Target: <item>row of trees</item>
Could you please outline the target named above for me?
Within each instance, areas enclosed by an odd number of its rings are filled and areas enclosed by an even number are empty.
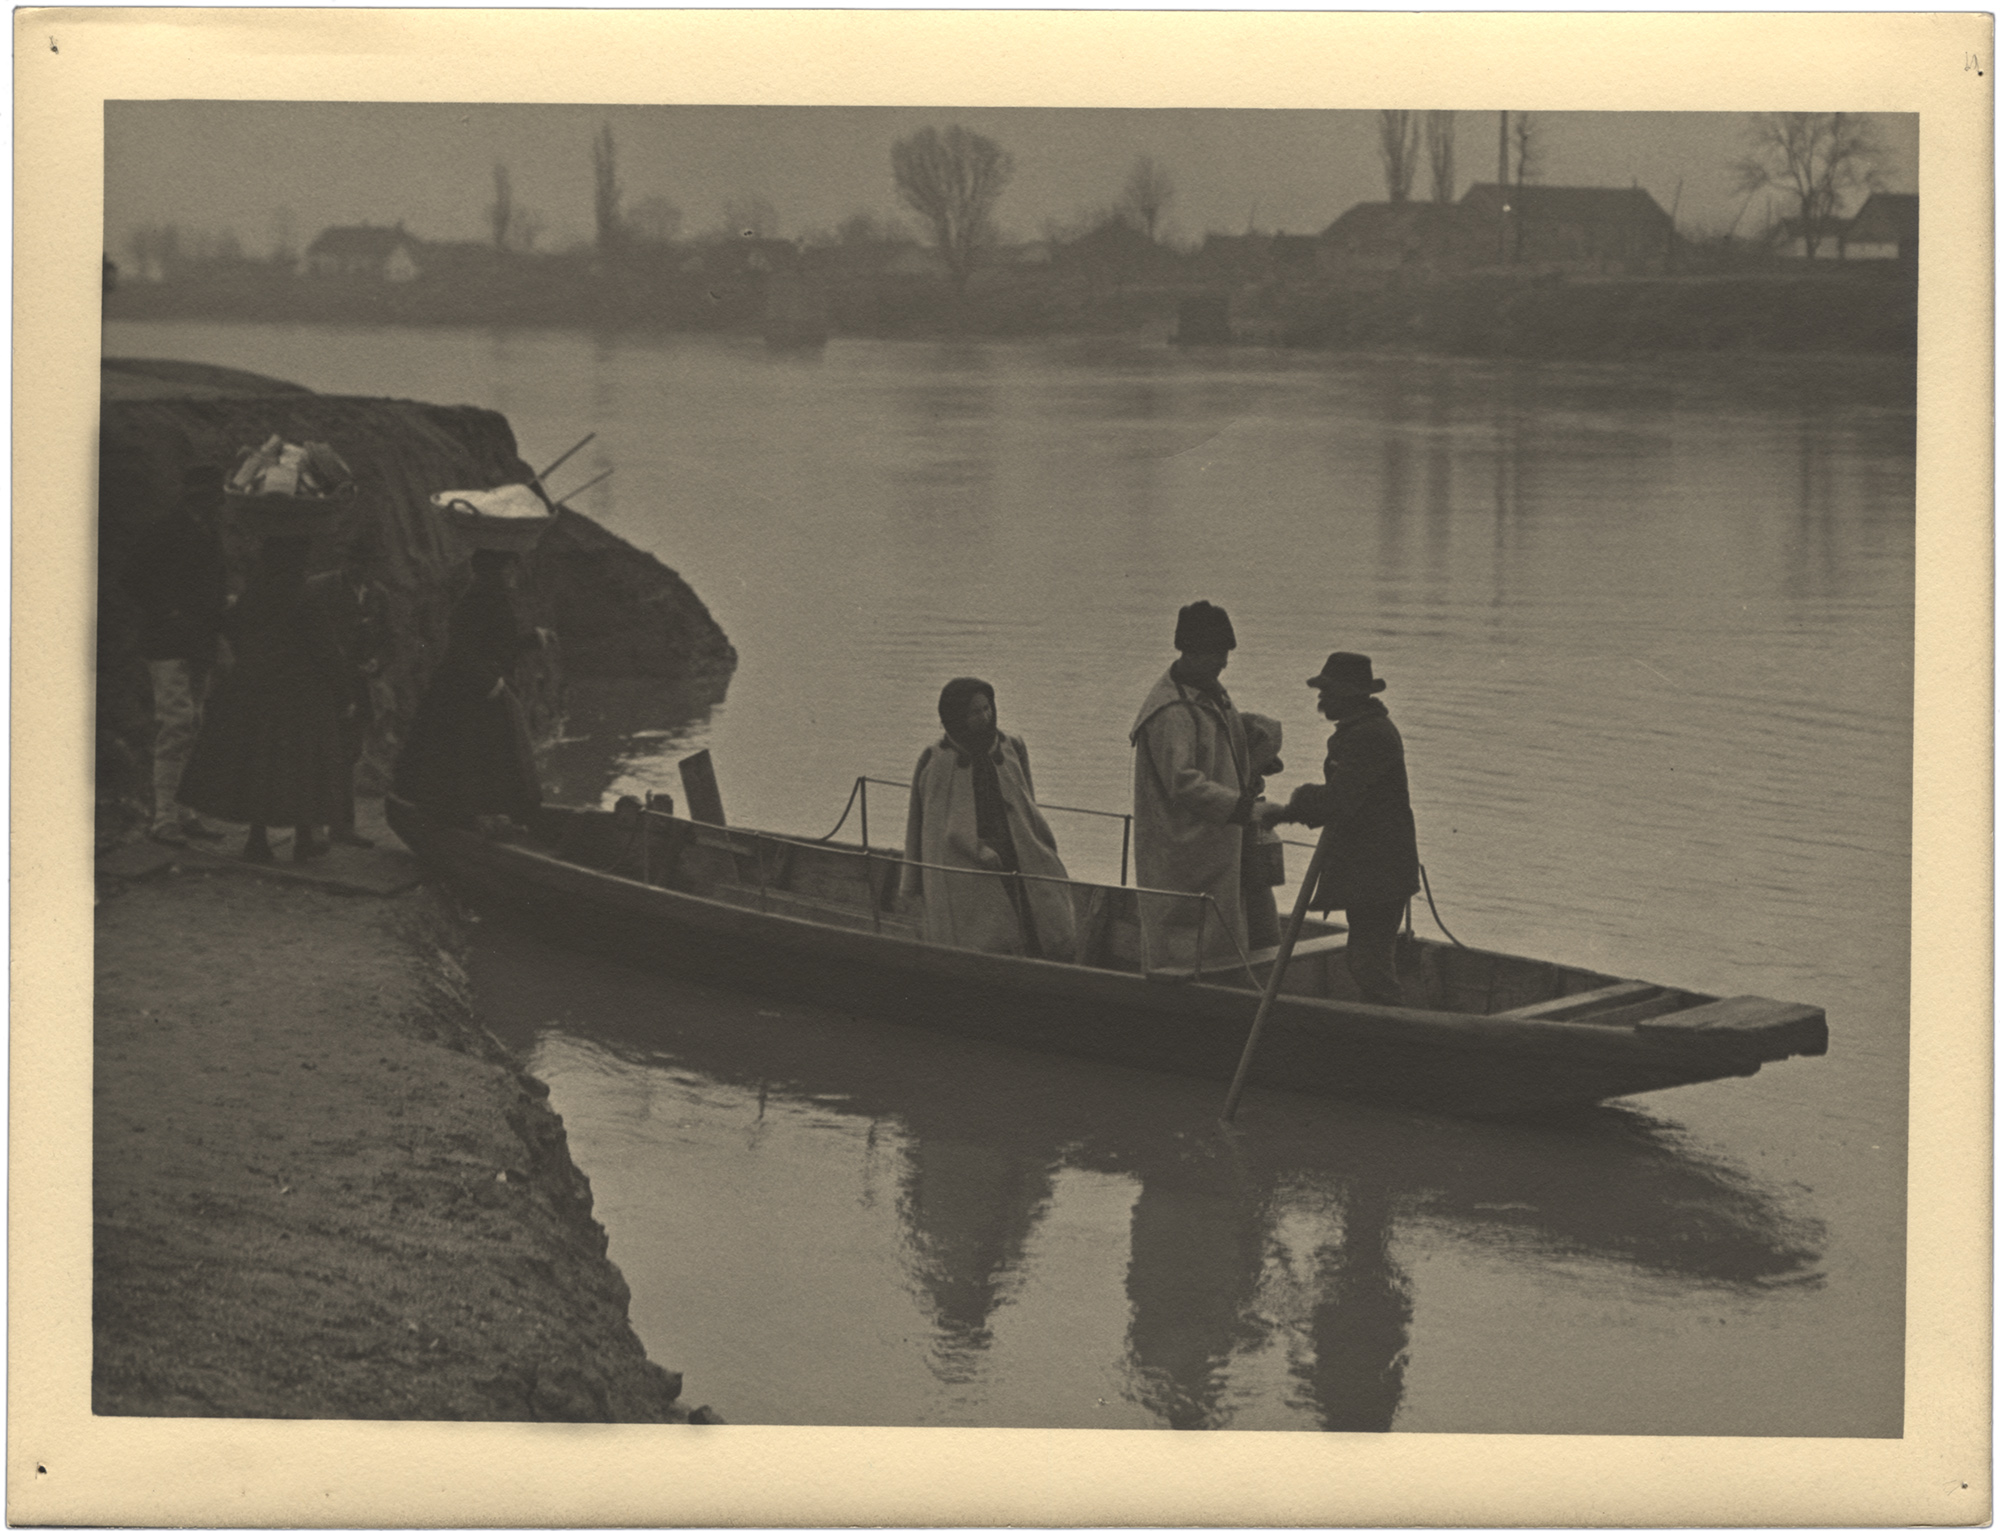
[[[1866,116],[1846,113],[1768,113],[1753,115],[1745,129],[1747,153],[1732,167],[1745,211],[1758,193],[1775,193],[1810,254],[1830,234],[1848,200],[1874,186],[1882,146]],[[894,142],[889,152],[891,181],[898,201],[918,222],[954,288],[962,293],[983,250],[995,240],[995,210],[1017,169],[1013,156],[989,137],[956,124],[926,128]],[[1420,172],[1428,168],[1430,200],[1447,204],[1456,198],[1455,112],[1385,110],[1377,113],[1378,150],[1389,201],[1410,201]],[[658,194],[626,205],[616,142],[608,123],[591,140],[595,250],[605,260],[637,247],[668,245],[680,237],[684,220],[680,208]],[[1167,171],[1149,156],[1140,156],[1115,202],[1043,227],[1052,245],[1068,244],[1120,224],[1155,247],[1176,188]],[[140,273],[168,278],[192,266],[242,264],[250,260],[232,231],[198,235],[170,223],[134,229],[125,248]],[[543,217],[517,197],[507,165],[495,163],[485,225],[492,245],[502,252],[532,253],[547,228]],[[1544,152],[1543,120],[1534,113],[1501,113],[1499,171],[1502,183],[1527,184],[1539,178]],[[778,212],[760,195],[725,200],[720,224],[707,238],[779,238]],[[859,245],[895,241],[902,231],[868,213],[857,213],[814,242]],[[289,208],[273,214],[269,262],[289,266],[298,258]]]

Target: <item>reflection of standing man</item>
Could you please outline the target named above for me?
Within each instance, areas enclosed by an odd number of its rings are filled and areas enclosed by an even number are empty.
[[[388,638],[384,591],[373,577],[380,567],[376,538],[365,530],[348,543],[341,568],[314,576],[307,582],[312,596],[325,610],[341,653],[346,683],[342,698],[341,737],[346,765],[344,812],[340,821],[329,827],[332,842],[368,849],[374,842],[356,832],[353,778],[374,720],[373,684],[386,662]]]
[[[1295,790],[1282,817],[1317,828],[1329,827],[1330,837],[1311,907],[1317,910],[1344,910],[1349,928],[1346,955],[1349,972],[1365,1001],[1393,1005],[1403,1002],[1394,964],[1394,937],[1408,899],[1419,890],[1418,856],[1401,737],[1377,695],[1387,683],[1373,677],[1369,656],[1336,651],[1307,683],[1320,692],[1320,712],[1336,724],[1327,749],[1324,784],[1304,784]]]
[[[150,672],[156,727],[153,749],[153,838],[174,845],[190,837],[216,841],[222,835],[177,801],[181,779],[199,730],[227,602],[226,564],[213,524],[222,502],[223,470],[214,464],[197,463],[183,471],[176,503],[146,532],[127,567],[124,582],[139,608],[139,646]]]
[[[1194,963],[1199,932],[1199,964],[1205,968],[1241,965],[1249,945],[1241,874],[1246,829],[1253,821],[1254,800],[1244,723],[1218,678],[1237,642],[1226,611],[1202,600],[1180,610],[1174,642],[1181,655],[1146,696],[1130,736],[1135,749],[1133,847],[1138,887],[1206,895],[1206,900],[1138,897],[1148,966]]]

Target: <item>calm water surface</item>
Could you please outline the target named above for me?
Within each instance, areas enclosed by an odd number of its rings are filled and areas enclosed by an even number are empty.
[[[599,432],[554,486],[616,471],[577,505],[685,574],[743,654],[725,705],[688,721],[643,698],[581,695],[545,774],[566,801],[678,786],[674,761],[711,748],[732,819],[811,834],[831,829],[856,775],[907,778],[947,677],[977,673],[997,686],[1002,725],[1029,738],[1046,802],[1125,808],[1132,712],[1170,655],[1174,609],[1199,596],[1229,607],[1242,643],[1225,678],[1240,704],[1286,721],[1286,787],[1314,775],[1325,731],[1301,682],[1335,646],[1371,653],[1407,745],[1422,851],[1445,923],[1463,940],[1719,993],[1757,992],[1826,1006],[1833,1051],[1749,1078],[1637,1099],[1556,1129],[1469,1124],[1256,1094],[1234,1138],[1215,1130],[1216,1087],[949,1040],[592,963],[506,935],[478,951],[481,1005],[553,1088],[652,1354],[688,1372],[692,1393],[740,1422],[1894,1435],[1901,1420],[1913,582],[1913,412],[1833,398],[1820,367],[1539,366],[1249,352],[1184,353],[1127,342],[834,344],[804,361],[734,339],[129,323],[107,327],[106,351],[245,366],[326,390],[481,404],[505,411],[533,463]],[[1072,870],[1116,878],[1116,829],[1057,818]],[[902,793],[871,791],[871,829],[898,839]]]

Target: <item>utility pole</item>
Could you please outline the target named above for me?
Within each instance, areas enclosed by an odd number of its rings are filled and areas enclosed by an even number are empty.
[[[1508,193],[1509,178],[1508,173],[1508,111],[1502,110],[1499,114],[1498,172],[1498,185],[1500,200],[1498,221],[1499,233],[1498,259],[1504,264],[1507,256],[1507,223],[1509,198]]]

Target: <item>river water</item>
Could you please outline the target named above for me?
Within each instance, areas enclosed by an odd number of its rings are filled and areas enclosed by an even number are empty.
[[[1901,1431],[1913,620],[1914,408],[1825,361],[1538,365],[1252,351],[1186,352],[1128,339],[995,344],[839,341],[800,359],[735,338],[128,322],[107,327],[105,350],[255,369],[318,389],[480,404],[505,411],[532,463],[598,432],[553,487],[616,471],[576,504],[684,574],[743,655],[725,703],[690,720],[643,696],[580,694],[545,777],[568,802],[678,786],[675,761],[710,748],[732,821],[817,834],[833,827],[857,775],[906,780],[951,675],[993,681],[1003,727],[1027,736],[1045,803],[1126,808],[1133,711],[1168,660],[1175,608],[1203,596],[1231,610],[1241,644],[1225,677],[1240,705],[1284,719],[1288,787],[1315,774],[1324,733],[1302,681],[1334,647],[1370,653],[1407,746],[1422,853],[1444,922],[1462,940],[1721,994],[1756,992],[1825,1006],[1832,1051],[1737,1080],[1626,1101],[1560,1126],[1493,1126],[1257,1092],[1224,1137],[1213,1086],[933,1036],[586,960],[505,931],[481,940],[474,974],[484,1015],[552,1087],[650,1351],[732,1422],[1890,1436]],[[1117,878],[1115,824],[1055,818],[1073,872]],[[904,794],[871,788],[871,834],[898,841]]]

